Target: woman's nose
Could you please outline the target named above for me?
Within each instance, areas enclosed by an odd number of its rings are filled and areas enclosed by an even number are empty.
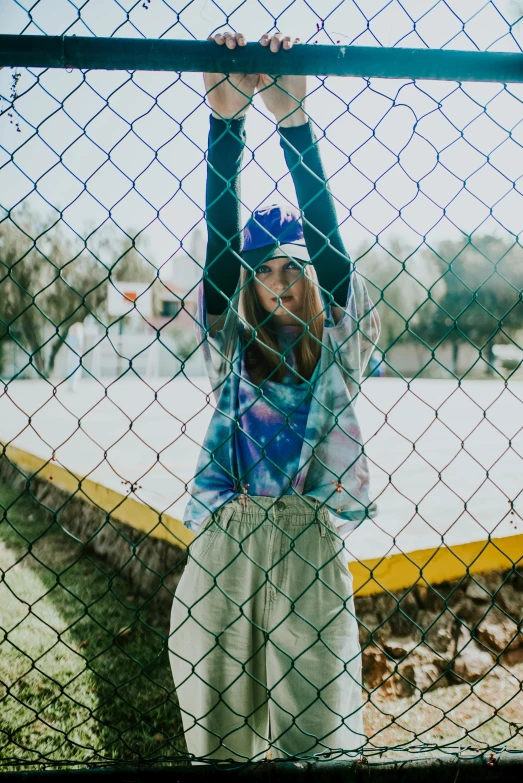
[[[288,288],[292,281],[292,278],[284,272],[277,277],[275,284],[275,289],[279,291],[284,291]]]
[[[288,286],[287,285],[283,285],[282,286],[278,286],[274,289],[273,289],[275,297],[276,296],[283,296],[287,294],[288,290]]]

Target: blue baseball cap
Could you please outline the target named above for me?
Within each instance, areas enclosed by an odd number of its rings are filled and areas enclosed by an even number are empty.
[[[310,258],[306,248],[300,211],[291,206],[273,204],[257,210],[250,217],[243,231],[243,244],[242,257],[249,267],[256,268],[260,263],[270,259],[284,256],[288,256],[303,262],[310,262]]]

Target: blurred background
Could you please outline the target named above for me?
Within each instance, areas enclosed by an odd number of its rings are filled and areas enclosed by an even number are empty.
[[[189,533],[180,523],[214,401],[195,337],[196,299],[205,257],[204,203],[208,117],[201,73],[3,67],[0,71],[0,382],[0,504],[4,516],[0,530],[0,626],[6,631],[0,658],[1,756],[4,766],[93,764],[111,759],[164,759],[184,752],[183,733],[167,659],[168,609],[153,603],[162,590],[171,600]],[[368,287],[383,324],[357,403],[379,516],[359,526],[348,538],[356,595],[367,700],[365,715],[369,753],[450,750],[450,745],[521,748],[523,582],[515,569],[522,555],[523,361],[523,84],[310,76],[306,107],[315,128],[346,245]],[[313,44],[521,53],[523,44],[523,3],[518,0],[188,0],[0,0],[0,33],[202,40],[219,29],[242,31],[251,42],[276,29]],[[260,205],[296,201],[274,125],[256,96],[248,119],[241,194],[243,221]]]

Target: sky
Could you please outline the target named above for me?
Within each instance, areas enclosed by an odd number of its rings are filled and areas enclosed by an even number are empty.
[[[9,117],[12,69],[0,70],[0,207],[8,211],[23,201],[42,214],[62,213],[63,227],[82,236],[108,219],[138,237],[137,243],[149,260],[171,277],[173,270],[166,260],[194,241],[194,227],[203,230],[204,164],[209,111],[204,101],[202,74],[20,69],[14,115]],[[378,241],[386,247],[397,237],[410,247],[489,232],[520,234],[523,224],[523,85],[482,84],[376,79],[309,77],[307,108],[316,130],[347,247],[353,256]],[[254,41],[277,21],[279,28],[311,42],[341,41],[346,44],[517,51],[523,38],[520,6],[515,1],[439,0],[370,0],[358,4],[352,0],[274,1],[208,0],[131,2],[127,0],[40,0],[28,15],[29,0],[0,0],[0,33],[64,34],[136,37],[205,38],[229,16],[231,25]],[[265,115],[261,101],[256,98],[247,123],[248,147],[242,179],[243,218],[261,204],[295,200],[272,120]],[[197,266],[176,276],[188,281],[199,275]],[[317,33],[320,6],[325,30]]]

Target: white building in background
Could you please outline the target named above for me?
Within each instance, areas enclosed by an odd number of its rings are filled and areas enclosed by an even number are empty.
[[[194,321],[196,316],[197,286],[202,274],[201,266],[186,253],[178,252],[161,267],[159,276],[150,287],[143,283],[121,281],[110,284],[104,312],[87,316],[82,323],[82,341],[77,340],[78,324],[72,327],[57,355],[51,381],[56,383],[68,378],[68,388],[76,390],[79,380],[116,378],[124,373],[134,377],[174,377],[181,372],[196,375],[204,373],[200,352],[196,352]],[[27,354],[12,341],[5,351],[2,373],[3,381],[40,377],[30,364]],[[57,333],[52,324],[47,324],[41,339],[48,357],[52,337]],[[78,357],[82,354],[82,367]]]
[[[197,302],[197,286],[201,278],[205,255],[205,240],[201,230],[194,230],[191,235],[188,254],[181,247],[160,266],[158,278],[150,288],[150,301],[144,301],[145,308],[140,308],[141,296],[138,300],[138,313],[124,317],[123,326],[113,323],[106,331],[92,316],[86,319],[86,332],[84,361],[86,369],[84,376],[108,379],[120,376],[148,378],[154,377],[173,378],[182,372],[194,375],[203,374],[204,370],[201,352],[197,351],[194,328]]]
[[[87,373],[98,378],[118,377],[125,373],[144,378],[153,377],[174,378],[183,371],[197,376],[203,372],[202,358],[196,348],[194,329],[197,301],[197,285],[201,275],[201,268],[187,253],[178,252],[161,267],[159,277],[147,291],[138,291],[139,286],[115,284],[124,294],[128,288],[132,296],[138,293],[136,309],[131,305],[123,319],[117,320],[109,315],[109,321],[114,320],[107,331],[92,317],[86,318],[85,364]]]

